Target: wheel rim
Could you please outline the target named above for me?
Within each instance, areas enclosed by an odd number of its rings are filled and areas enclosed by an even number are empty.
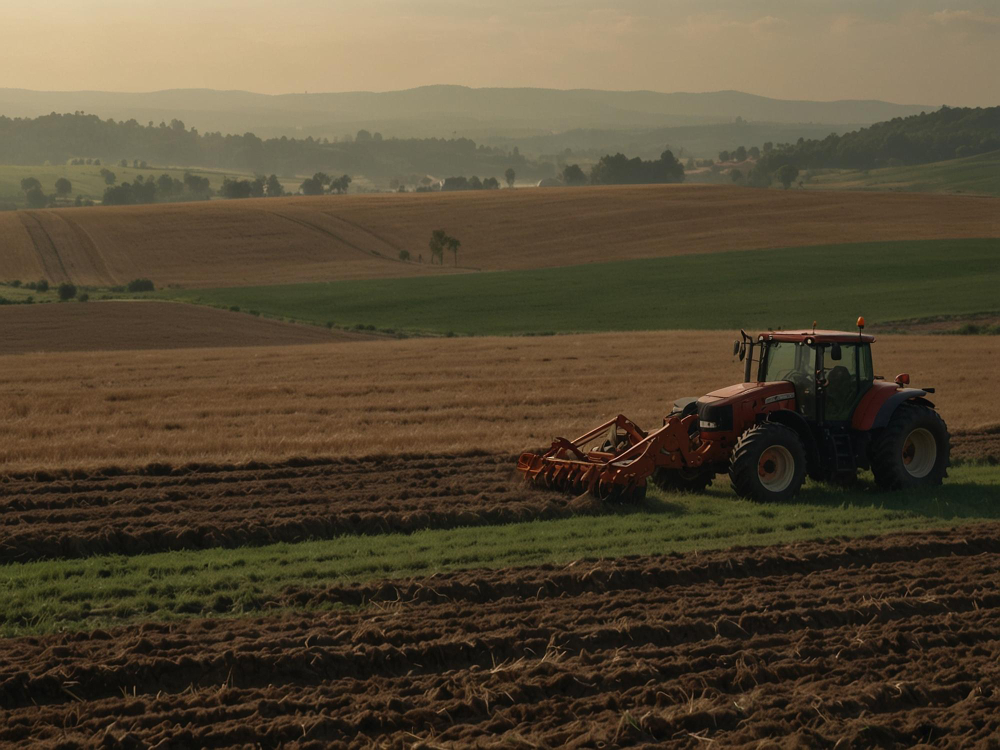
[[[794,460],[789,450],[783,446],[775,445],[767,449],[762,453],[758,462],[758,474],[762,486],[769,491],[777,493],[787,489],[792,482],[795,471]]]
[[[903,444],[902,455],[903,465],[910,476],[916,478],[925,478],[932,470],[937,460],[937,443],[932,433],[924,428],[917,428],[910,432]]]

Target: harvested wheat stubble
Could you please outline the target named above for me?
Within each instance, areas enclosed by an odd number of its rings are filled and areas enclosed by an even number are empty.
[[[514,457],[472,452],[459,455],[404,455],[332,460],[299,460],[272,465],[254,464],[238,466],[193,465],[178,468],[156,464],[134,474],[112,468],[92,474],[73,472],[0,477],[0,564],[48,558],[83,557],[108,554],[138,554],[171,550],[250,546],[330,538],[346,534],[373,534],[508,523],[600,512],[593,504],[551,493],[533,491],[515,478]]]
[[[323,345],[158,351],[33,354],[0,358],[0,466],[4,472],[50,467],[94,468],[107,465],[138,466],[148,463],[275,461],[297,456],[371,455],[376,453],[463,452],[472,447],[506,455],[549,444],[556,435],[575,437],[622,412],[647,429],[659,425],[674,399],[698,395],[742,380],[742,365],[731,356],[731,331],[666,331],[653,333],[597,334],[545,337],[393,340]],[[1000,368],[1000,348],[993,336],[879,336],[875,348],[876,372],[891,380],[898,372],[909,372],[915,385],[937,386],[933,399],[952,430],[981,434],[1000,426],[1000,399],[983,399],[983,386]]]
[[[1000,593],[1000,528],[988,527],[764,548],[496,571],[477,571],[312,592],[316,598],[373,603],[362,610],[238,620],[204,620],[0,641],[0,741],[71,745],[232,747],[254,742],[266,747],[426,747],[488,745],[523,747],[618,747],[670,742],[679,747],[757,746],[772,739],[788,746],[839,748],[889,746],[990,747],[1000,731]],[[310,592],[289,592],[299,602]]]
[[[354,332],[332,331],[313,326],[290,324],[230,311],[169,302],[144,301],[140,302],[90,302],[86,304],[53,304],[0,307],[0,327],[4,332],[1,352],[5,354],[45,352],[106,351],[266,346],[372,340],[374,336]]]
[[[489,270],[549,267],[609,260],[609,252],[617,259],[661,257],[680,254],[870,241],[995,237],[1000,235],[998,199],[944,195],[760,190],[704,185],[654,185],[420,194],[310,197],[31,211],[0,213],[0,237],[6,251],[0,255],[0,279],[37,278],[104,286],[146,276],[160,283],[194,287],[231,286],[453,273],[451,266],[397,260],[404,248],[417,258],[434,228],[443,227],[462,240],[461,265]]]

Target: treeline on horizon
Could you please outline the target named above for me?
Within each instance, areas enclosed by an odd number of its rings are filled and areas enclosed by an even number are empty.
[[[65,163],[84,157],[97,157],[115,163],[124,158],[137,158],[156,164],[230,169],[260,174],[302,174],[318,170],[376,177],[415,176],[414,182],[428,174],[478,174],[501,175],[510,167],[524,177],[538,179],[556,174],[555,164],[529,160],[516,149],[479,145],[467,138],[395,139],[362,130],[351,140],[301,139],[282,137],[263,140],[250,132],[238,135],[215,132],[202,134],[178,120],[142,125],[135,120],[119,122],[81,113],[51,114],[32,119],[0,117],[0,163],[13,164]]]
[[[754,171],[772,175],[787,166],[798,170],[833,168],[866,170],[884,167],[916,165],[971,156],[1000,150],[1000,107],[982,108],[951,108],[946,106],[934,112],[894,119],[841,135],[831,134],[823,139],[800,139],[795,143],[780,144],[764,143],[761,149],[743,147],[719,153],[720,161],[737,160],[758,156]]]

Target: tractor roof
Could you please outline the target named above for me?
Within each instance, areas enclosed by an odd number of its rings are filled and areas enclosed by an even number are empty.
[[[818,330],[805,330],[771,331],[759,334],[758,341],[779,341],[784,342],[825,344],[834,343],[856,343],[860,341],[866,343],[875,342],[875,336],[853,332]]]

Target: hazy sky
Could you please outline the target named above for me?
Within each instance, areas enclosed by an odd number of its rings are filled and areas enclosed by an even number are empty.
[[[429,84],[704,91],[734,89],[781,98],[878,98],[902,103],[968,105],[1000,105],[1000,1],[960,0],[950,3],[927,0],[451,0],[46,0],[42,2],[0,0],[0,86],[49,90],[93,89],[131,91],[202,87],[270,93],[400,89]]]

